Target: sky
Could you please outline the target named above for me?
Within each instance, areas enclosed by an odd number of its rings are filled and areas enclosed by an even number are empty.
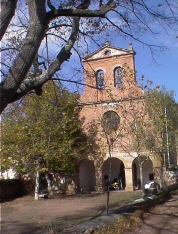
[[[166,31],[156,22],[152,22],[151,29],[157,34],[152,35],[149,31],[141,36],[139,39],[149,44],[154,45],[161,46],[161,51],[157,51],[153,56],[149,49],[149,48],[141,43],[130,38],[126,38],[120,37],[115,33],[112,34],[108,33],[108,37],[106,38],[110,43],[112,45],[121,48],[127,49],[130,42],[132,43],[133,48],[136,53],[135,58],[135,69],[137,72],[137,82],[143,74],[146,80],[150,79],[153,83],[152,88],[155,88],[158,84],[160,87],[164,86],[167,91],[174,91],[175,93],[174,97],[176,102],[178,103],[178,34],[169,27],[165,28],[168,30]],[[92,44],[89,44],[89,54],[99,48]],[[160,2],[160,0],[155,0],[154,3],[152,1],[148,1],[151,8],[153,4],[158,5]],[[114,15],[110,17],[114,19]]]
[[[153,81],[153,89],[157,85],[161,86],[159,87],[165,86],[166,90],[170,91],[174,90],[175,94],[174,98],[178,104],[178,36],[169,26],[166,31],[155,22],[151,26],[153,31],[158,34],[152,35],[149,31],[141,37],[141,40],[149,44],[158,45],[165,48],[163,51],[157,52],[153,57],[148,47],[144,46],[139,42],[128,39],[124,41],[117,39],[112,39],[110,43],[116,46],[126,48],[128,47],[129,42],[133,42],[132,43],[133,48],[136,53],[135,58],[135,68],[137,72],[137,80],[144,74],[145,80],[149,79],[149,80]],[[150,0],[150,7],[152,7],[152,4],[158,5],[160,2],[160,0],[155,0],[154,3]]]
[[[161,86],[159,87],[165,86],[166,90],[170,91],[174,90],[175,94],[174,98],[175,98],[176,102],[178,102],[178,39],[175,38],[172,43],[171,46],[168,41],[158,42],[158,38],[156,42],[163,46],[167,46],[166,50],[162,52],[159,52],[153,57],[151,53],[147,47],[137,42],[132,42],[132,44],[133,48],[136,53],[135,58],[135,68],[137,72],[137,81],[143,74],[145,78],[145,80],[150,79],[153,83],[152,88],[153,88],[157,85]],[[129,38],[126,42],[115,40],[112,44],[119,47],[127,48],[130,41],[129,42]],[[151,39],[149,43],[152,43]]]
[[[142,38],[145,42],[147,39],[148,43],[157,45],[166,46],[166,48],[164,51],[158,52],[153,56],[150,51],[149,48],[138,42],[130,40],[129,38],[123,41],[123,38],[116,38],[108,37],[107,40],[111,43],[109,44],[116,47],[123,48],[127,49],[130,42],[132,42],[133,49],[136,53],[135,58],[135,69],[137,73],[137,77],[136,78],[139,85],[139,80],[143,74],[144,76],[144,80],[150,80],[154,83],[150,88],[155,88],[158,84],[160,87],[164,86],[167,91],[174,91],[175,93],[174,97],[176,102],[178,103],[178,39],[174,39],[164,36],[164,38],[168,40],[162,40],[163,36],[159,36],[155,39],[149,38],[149,34]],[[90,44],[89,49],[90,53],[94,52],[97,48],[100,48]],[[66,66],[65,70],[67,70],[67,67],[70,66],[78,60],[74,62],[72,57],[69,62]],[[65,84],[71,88],[71,84]]]
[[[137,72],[137,80],[144,74],[145,80],[149,79],[149,80],[153,81],[153,89],[157,85],[161,86],[159,87],[165,86],[166,90],[170,91],[174,90],[175,94],[174,98],[178,104],[178,34],[168,26],[166,31],[159,25],[155,21],[151,25],[153,31],[158,34],[152,35],[149,31],[141,37],[141,40],[150,44],[154,45],[158,45],[162,47],[165,47],[164,51],[158,52],[153,57],[147,46],[143,46],[140,42],[138,42],[128,39],[124,41],[120,39],[111,39],[111,43],[115,46],[126,48],[128,47],[129,42],[133,42],[132,43],[133,48],[136,53],[135,58],[135,68]],[[151,8],[153,4],[156,5],[160,4],[162,2],[159,0],[154,0],[154,2],[150,1],[151,2],[147,1],[147,2]],[[165,7],[165,13],[167,10]]]

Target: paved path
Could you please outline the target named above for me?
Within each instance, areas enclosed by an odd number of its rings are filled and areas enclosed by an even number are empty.
[[[148,217],[144,220],[141,226],[142,227],[136,228],[136,229],[126,233],[127,234],[174,234],[178,233],[178,195],[174,195],[168,201],[163,204],[151,209],[149,213],[148,212]]]
[[[131,232],[122,232],[125,234],[173,234],[178,233],[178,195],[175,195],[170,199],[163,204],[151,209],[147,214],[147,218],[143,220],[142,219],[142,224],[140,227],[130,231]],[[131,203],[131,204],[122,208],[111,210],[111,212],[109,216],[103,215],[95,219],[78,225],[74,227],[68,229],[62,232],[62,234],[78,234],[85,233],[85,231],[89,231],[86,233],[93,233],[93,229],[94,230],[100,226],[108,224],[115,221],[116,220],[124,213],[124,214],[132,212],[139,204],[137,203]],[[117,233],[121,233],[119,229],[118,232],[114,232],[117,234]],[[150,199],[152,199],[151,196]]]

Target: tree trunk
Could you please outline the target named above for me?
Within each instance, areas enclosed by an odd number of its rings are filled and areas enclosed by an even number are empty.
[[[59,191],[60,188],[59,185],[58,175],[57,177],[56,173],[52,174],[54,175],[54,179],[56,184],[55,185]]]
[[[142,196],[146,195],[145,194],[143,183],[143,171],[142,164],[143,163],[139,162],[140,172],[140,176],[141,186],[142,192]]]
[[[1,40],[11,20],[14,15],[16,8],[17,0],[1,0],[1,17],[0,34],[0,40]]]
[[[23,43],[20,49],[20,52],[15,59],[13,63],[13,64],[4,78],[3,83],[2,81],[0,89],[1,103],[0,108],[1,112],[3,111],[8,104],[8,103],[12,102],[14,96],[21,85],[34,60],[34,59],[44,37],[46,28],[48,26],[46,18],[45,0],[41,0],[37,1],[28,1],[28,5],[29,13],[30,18],[27,32],[26,37],[23,41]]]
[[[109,175],[108,180],[107,191],[107,195],[106,208],[106,212],[108,216],[109,206],[109,202],[110,192],[110,188],[111,180],[110,182],[111,178],[112,167],[111,156],[111,146],[110,142],[108,138],[108,135],[107,137],[107,141],[109,152],[109,163],[110,161],[109,166],[110,164],[109,169]]]
[[[39,198],[39,191],[40,177],[40,169],[38,164],[38,166],[36,176],[35,192],[35,200],[38,200]]]
[[[66,61],[70,58],[71,54],[71,50],[76,40],[77,40],[79,25],[80,18],[77,17],[73,19],[72,31],[70,36],[65,46],[61,50],[58,54],[56,58],[50,65],[49,69],[44,71],[44,73],[34,79],[29,78],[24,80],[28,71],[34,60],[37,52],[42,41],[44,37],[46,28],[47,26],[45,6],[45,0],[39,1],[29,1],[29,11],[31,16],[26,38],[19,54],[14,61],[13,65],[5,77],[0,88],[0,99],[1,97],[0,113],[5,109],[8,104],[13,102],[19,99],[25,95],[33,89],[38,88],[48,81],[54,74],[55,72],[59,70],[64,61]],[[34,12],[37,13],[39,14],[34,14]]]
[[[159,185],[161,190],[163,187],[163,182],[164,184],[163,179],[163,172],[164,160],[162,155],[161,160],[160,173],[160,182]]]
[[[49,173],[47,172],[46,171],[45,177],[47,182],[48,188],[48,194],[51,196],[53,196],[52,186],[51,185],[51,181],[49,177]]]

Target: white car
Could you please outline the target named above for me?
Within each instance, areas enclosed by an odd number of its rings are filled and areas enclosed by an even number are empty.
[[[149,182],[149,183],[144,185],[145,189],[148,189],[153,187],[154,183],[154,181],[153,181]]]

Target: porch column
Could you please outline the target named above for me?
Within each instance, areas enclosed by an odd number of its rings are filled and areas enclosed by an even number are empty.
[[[132,168],[125,168],[125,175],[126,185],[125,190],[128,191],[133,191],[133,183],[132,172]]]

